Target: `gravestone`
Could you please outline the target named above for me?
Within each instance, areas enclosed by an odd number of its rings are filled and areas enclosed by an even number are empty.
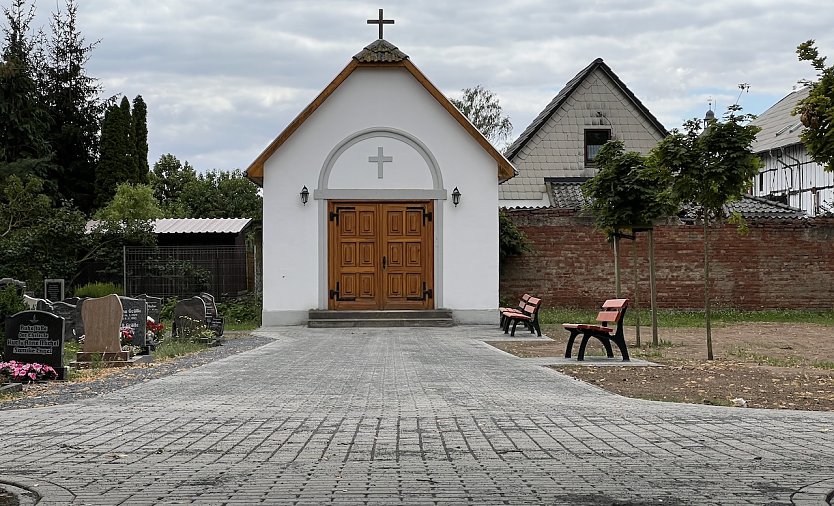
[[[174,327],[171,333],[176,336],[181,336],[184,331],[192,328],[197,325],[205,325],[206,321],[206,305],[204,299],[198,296],[194,296],[177,302],[174,311]]]
[[[205,292],[201,292],[199,297],[204,300],[206,307],[206,317],[213,318],[217,317],[217,310],[214,297],[210,294]]]
[[[146,340],[147,327],[148,307],[146,301],[137,298],[123,297],[119,297],[122,305],[123,313],[121,327],[129,327],[133,332],[133,339],[131,345],[143,348],[147,346],[147,338]]]
[[[50,301],[43,299],[37,299],[36,310],[41,311],[49,312],[52,313],[52,304]]]
[[[81,297],[75,304],[76,308],[74,318],[74,331],[75,335],[79,338],[85,335],[82,312],[83,303],[89,298],[85,297]]]
[[[75,340],[76,336],[75,331],[76,306],[62,301],[52,303],[52,313],[63,318],[64,318],[64,330],[63,334],[65,343],[70,340]]]
[[[77,305],[80,299],[79,297],[71,297],[63,299],[63,302],[73,305]]]
[[[207,324],[217,337],[222,337],[224,330],[224,319],[218,313],[214,298],[210,293],[202,292],[199,296],[206,302],[206,316]]]
[[[18,295],[22,296],[24,294],[26,287],[26,283],[22,281],[11,278],[0,278],[0,290],[4,290],[8,286],[13,286],[15,289]]]
[[[118,295],[112,294],[104,297],[85,299],[81,311],[85,335],[83,350],[84,354],[95,353],[121,353],[120,336],[120,330],[123,314],[123,308]]]
[[[145,294],[142,294],[136,297],[139,299],[142,299],[146,301],[148,310],[148,316],[154,320],[154,322],[159,323],[161,315],[161,311],[163,299],[159,297],[150,296]]]
[[[65,279],[44,279],[44,298],[51,301],[59,301],[64,299],[64,295]]]
[[[65,373],[63,362],[63,318],[50,313],[39,311],[23,311],[6,318],[5,326],[6,340],[3,356],[8,361],[13,360],[26,363],[38,363],[48,365],[55,369],[58,374],[58,379],[64,379]]]

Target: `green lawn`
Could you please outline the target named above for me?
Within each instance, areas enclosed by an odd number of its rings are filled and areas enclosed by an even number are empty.
[[[824,325],[834,326],[834,311],[781,310],[748,311],[732,309],[718,309],[711,312],[713,325],[723,325],[737,323],[758,322],[813,323]],[[589,310],[552,308],[542,310],[540,317],[541,323],[545,325],[556,325],[567,322],[574,323],[593,323],[598,311]],[[666,310],[658,310],[658,326],[663,327],[705,327],[704,311]],[[640,316],[641,326],[651,326],[651,315],[648,309],[640,309]],[[636,325],[635,310],[627,310],[625,321],[626,325]]]

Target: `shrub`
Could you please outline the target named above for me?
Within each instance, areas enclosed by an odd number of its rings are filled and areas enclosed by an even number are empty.
[[[262,299],[260,295],[249,295],[245,296],[226,300],[217,304],[218,313],[224,317],[226,322],[235,324],[246,323],[255,323],[260,326],[262,313]]]
[[[121,286],[116,285],[112,283],[102,283],[90,283],[77,288],[75,290],[74,294],[78,297],[89,297],[94,298],[103,297],[111,294],[124,295],[124,292]]]
[[[0,356],[5,346],[5,318],[25,309],[22,298],[18,293],[15,287],[11,286],[7,286],[0,291]]]

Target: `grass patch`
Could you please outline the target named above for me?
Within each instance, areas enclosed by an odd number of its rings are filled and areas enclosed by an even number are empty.
[[[259,322],[255,321],[231,322],[227,321],[224,326],[224,330],[233,331],[246,331],[258,329],[261,326]]]
[[[71,362],[75,361],[77,352],[80,351],[81,347],[79,343],[75,341],[69,341],[64,343],[63,354],[63,362],[65,366]]]
[[[711,312],[712,321],[713,325],[724,325],[738,323],[753,323],[762,322],[785,323],[811,323],[830,326],[834,326],[834,311],[786,310],[775,310],[751,311],[732,309],[718,309]],[[542,324],[557,325],[568,322],[573,323],[594,323],[598,311],[566,308],[551,308],[542,310],[540,318]],[[704,311],[660,310],[658,314],[658,326],[663,327],[705,327]],[[647,309],[640,309],[640,318],[641,326],[651,326],[651,312]],[[636,317],[634,309],[626,311],[625,325],[636,326]]]
[[[208,348],[206,344],[181,340],[168,339],[162,342],[151,354],[154,360],[164,361],[175,357],[198,352]]]
[[[742,348],[735,348],[727,352],[728,355],[747,361],[755,363],[758,365],[764,365],[776,367],[794,367],[802,364],[804,362],[796,357],[791,356],[785,357],[773,357],[758,353],[754,353]]]

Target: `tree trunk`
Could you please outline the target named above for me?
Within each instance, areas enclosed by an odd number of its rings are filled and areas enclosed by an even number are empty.
[[[652,342],[653,346],[659,346],[657,318],[656,289],[656,276],[654,258],[654,240],[653,229],[649,229],[649,259],[650,281],[651,312],[652,324]]]
[[[621,290],[620,272],[619,259],[619,231],[615,231],[614,234],[613,248],[614,252],[614,258],[615,292],[616,298],[620,298]]]
[[[710,302],[710,271],[709,248],[709,239],[708,232],[709,230],[708,215],[705,210],[704,215],[704,279],[705,313],[706,333],[708,360],[714,360],[712,344],[711,327]]]
[[[632,232],[634,238],[632,242],[633,248],[633,263],[632,267],[634,280],[634,307],[636,319],[636,345],[639,349],[641,345],[641,329],[639,307],[639,288],[638,261],[636,233]]]

